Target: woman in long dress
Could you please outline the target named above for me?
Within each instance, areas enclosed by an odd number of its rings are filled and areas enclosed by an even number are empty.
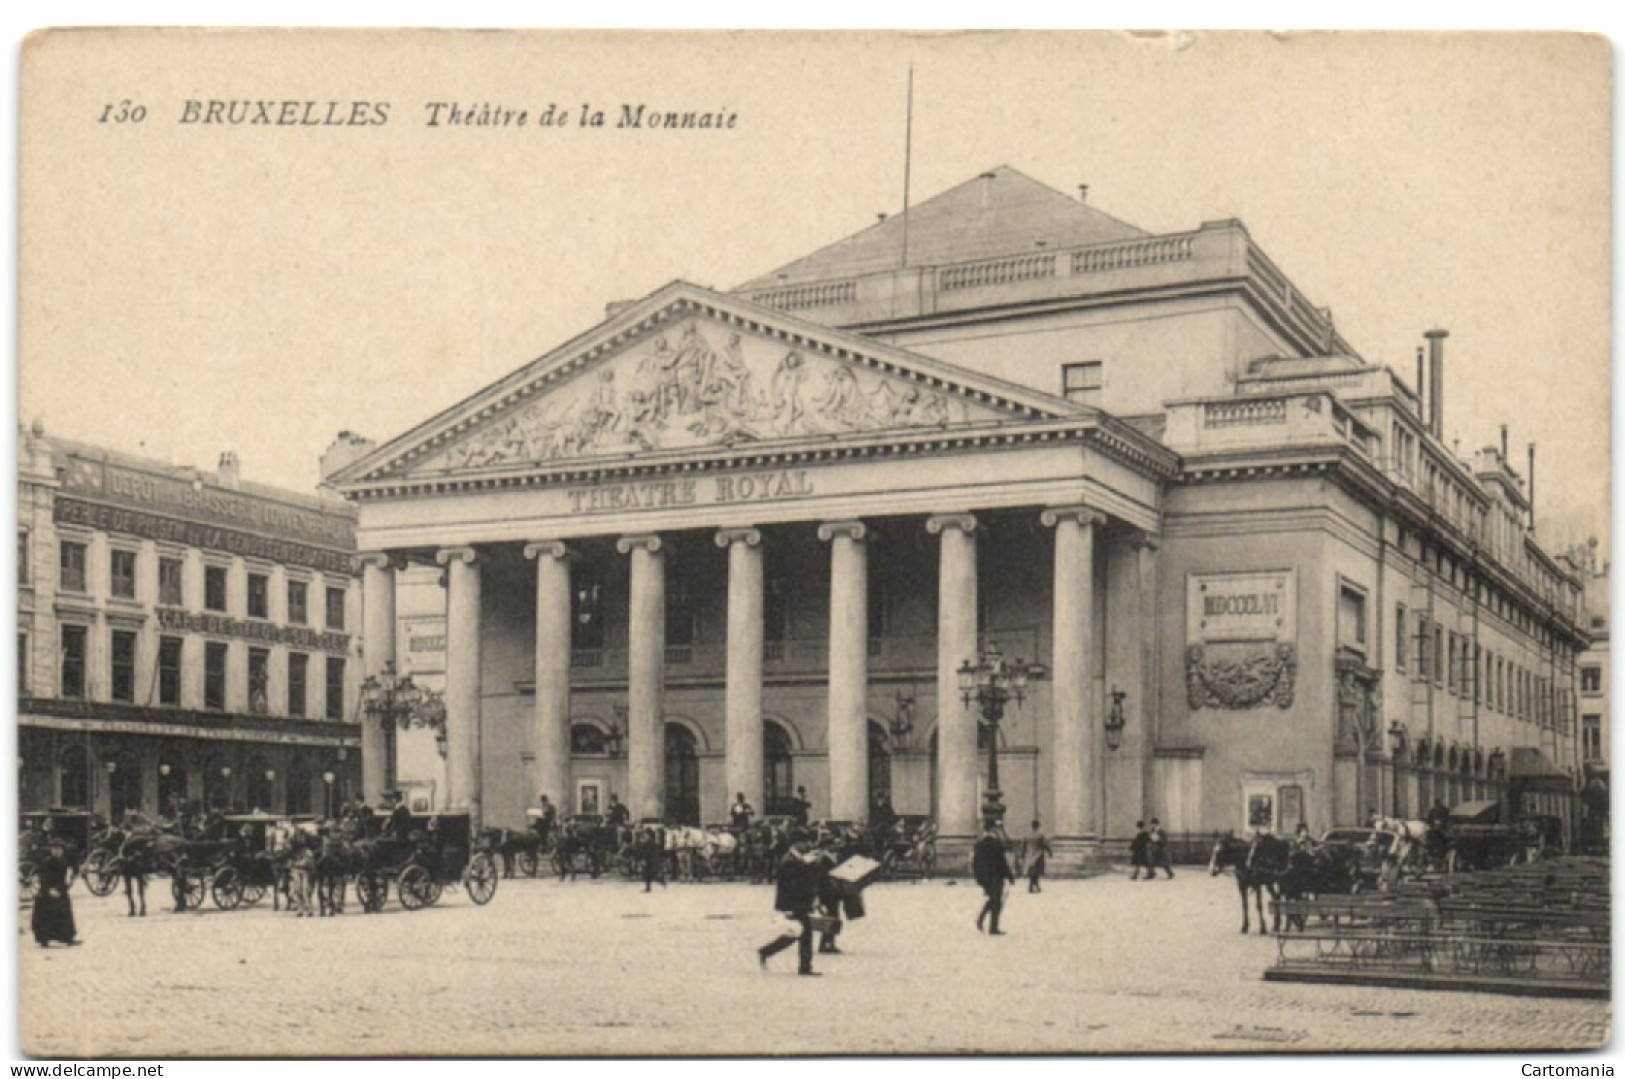
[[[71,946],[81,943],[76,938],[76,930],[69,890],[77,870],[67,861],[64,844],[56,842],[50,846],[47,856],[39,865],[39,890],[34,902],[32,917],[32,930],[38,945],[44,948],[54,941]]]

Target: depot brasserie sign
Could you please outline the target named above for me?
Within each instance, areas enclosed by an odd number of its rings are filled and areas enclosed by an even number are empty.
[[[316,547],[306,544],[115,506],[58,496],[54,505],[53,518],[59,524],[77,525],[101,531],[116,532],[183,546],[222,552],[289,565],[305,566],[325,573],[351,575],[355,573],[353,556],[347,552]]]

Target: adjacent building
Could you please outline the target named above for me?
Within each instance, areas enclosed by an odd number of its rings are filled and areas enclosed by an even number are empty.
[[[358,722],[360,591],[354,561],[354,510],[330,496],[296,494],[244,481],[234,454],[223,454],[218,472],[207,473],[51,437],[37,424],[19,433],[18,557],[19,785],[22,808],[87,808],[116,818],[128,810],[166,814],[185,801],[213,808],[319,814],[359,785]]]
[[[1500,445],[1462,459],[1442,440],[1444,331],[1432,332],[1415,380],[1363,358],[1234,219],[1155,236],[1003,167],[725,293],[679,282],[610,309],[604,322],[379,447],[349,435],[330,451],[323,473],[359,510],[370,673],[431,651],[448,712],[440,749],[422,754],[435,802],[515,825],[540,794],[588,812],[616,793],[638,817],[718,821],[737,792],[771,812],[804,785],[819,817],[864,820],[882,790],[900,813],[932,815],[950,840],[973,834],[996,745],[1001,792],[1015,822],[1036,818],[1073,853],[1131,834],[1135,820],[1157,815],[1174,831],[1316,828],[1480,799],[1575,820],[1581,761],[1576,660],[1586,641],[1577,576],[1534,542],[1530,486]],[[994,645],[1045,670],[994,725],[960,695],[959,670]],[[389,775],[369,762],[369,790]]]

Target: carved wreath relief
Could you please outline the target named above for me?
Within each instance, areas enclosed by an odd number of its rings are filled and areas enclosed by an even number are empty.
[[[1190,645],[1186,653],[1186,679],[1189,706],[1194,710],[1204,707],[1231,709],[1246,709],[1271,704],[1283,709],[1292,707],[1295,687],[1296,657],[1294,645],[1287,643],[1276,643],[1267,651],[1258,652],[1236,661],[1206,658],[1204,645]]]
[[[661,335],[641,351],[587,373],[490,426],[450,451],[448,467],[471,468],[508,463],[901,427],[938,427],[969,418],[966,404],[945,393],[905,380],[875,374],[863,367],[790,348],[781,352],[730,331],[720,351],[693,320],[674,335]]]

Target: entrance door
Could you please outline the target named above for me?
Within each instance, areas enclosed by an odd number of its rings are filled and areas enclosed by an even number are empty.
[[[700,825],[700,803],[699,762],[695,737],[687,728],[677,724],[668,723],[665,727],[665,819],[679,824]]]

